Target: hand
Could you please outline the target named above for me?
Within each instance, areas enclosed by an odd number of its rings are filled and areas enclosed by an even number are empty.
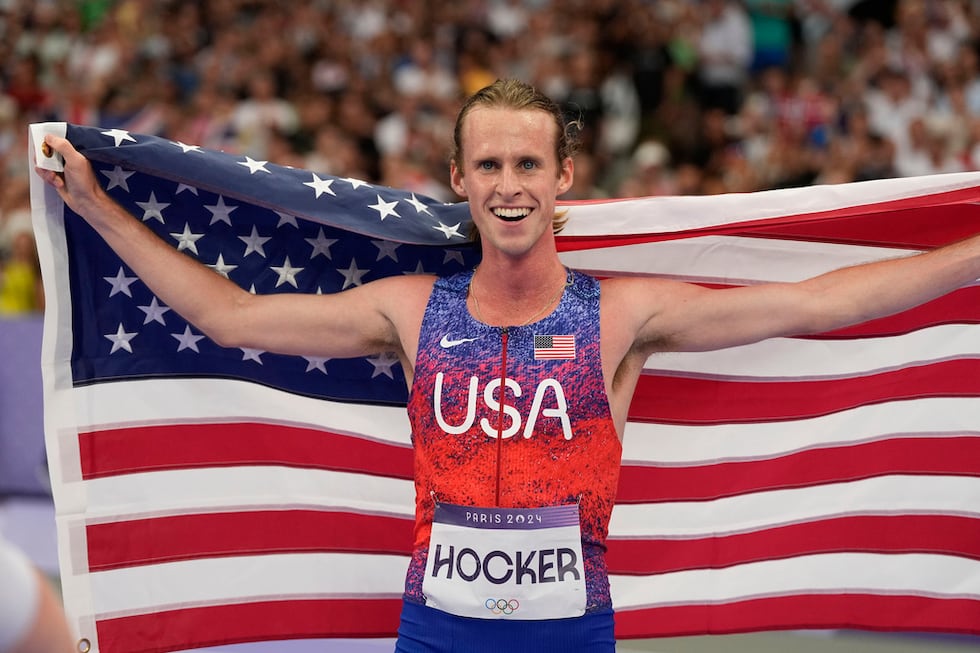
[[[35,170],[41,179],[53,187],[66,204],[79,214],[85,216],[92,215],[99,203],[108,199],[97,181],[90,162],[66,139],[52,134],[46,134],[42,146],[42,151],[46,154],[50,152],[60,154],[64,161],[64,172],[56,172],[35,166]]]

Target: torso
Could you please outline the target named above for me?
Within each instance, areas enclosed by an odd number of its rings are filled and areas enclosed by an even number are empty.
[[[435,282],[420,330],[409,405],[416,459],[417,520],[415,549],[406,586],[406,599],[422,602],[421,585],[435,500],[468,506],[493,506],[498,500],[505,507],[532,507],[579,502],[589,610],[609,606],[608,587],[602,556],[607,527],[618,481],[621,447],[606,395],[608,385],[599,343],[599,282],[579,274],[553,313],[530,325],[507,329],[507,405],[501,422],[498,401],[502,362],[502,331],[473,319],[466,307],[466,289],[471,272]],[[504,438],[500,441],[501,467],[497,472],[497,429],[502,425]],[[535,336],[571,336],[547,341],[539,339],[535,359]],[[574,340],[573,351],[561,348],[562,340]],[[539,358],[550,353],[567,358]]]

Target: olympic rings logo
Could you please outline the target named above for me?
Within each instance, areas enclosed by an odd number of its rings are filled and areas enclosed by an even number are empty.
[[[485,603],[485,607],[495,615],[511,615],[519,609],[520,605],[519,601],[515,599],[505,600],[507,599],[498,599],[488,598]]]

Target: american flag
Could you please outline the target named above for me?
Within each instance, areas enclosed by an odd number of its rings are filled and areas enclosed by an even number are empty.
[[[166,306],[35,175],[31,197],[47,296],[43,360],[46,436],[56,509],[64,597],[69,616],[95,653],[166,651],[259,640],[394,635],[413,525],[412,455],[402,374],[393,356],[336,360],[218,347]],[[980,289],[971,285],[905,313],[816,337],[779,339],[711,353],[653,355],[648,361],[635,395],[624,440],[624,464],[607,547],[619,639],[790,628],[851,628],[980,633]],[[253,292],[336,292],[390,274],[451,273],[476,264],[479,255],[466,241],[468,210],[404,192],[126,132],[50,123],[32,126],[32,152],[46,130],[63,133],[88,156],[109,193],[168,242]],[[569,204],[569,224],[559,241],[565,264],[598,275],[658,275],[716,287],[802,279],[836,267],[921,251],[973,233],[980,222],[980,174],[966,173],[724,196],[655,198]]]
[[[575,348],[575,335],[534,335],[534,357],[536,360],[551,359],[574,359],[576,351]]]

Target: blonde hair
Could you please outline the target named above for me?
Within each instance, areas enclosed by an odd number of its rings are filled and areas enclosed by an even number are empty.
[[[560,172],[562,163],[565,159],[574,157],[579,144],[577,136],[581,126],[580,121],[567,121],[559,105],[549,97],[531,85],[517,79],[498,79],[492,84],[476,92],[465,101],[457,116],[453,134],[451,157],[457,168],[462,172],[462,128],[465,118],[472,109],[479,107],[504,108],[518,110],[538,110],[543,111],[552,117],[556,128],[555,153]],[[556,211],[553,222],[553,230],[556,234],[563,229],[567,221],[567,210]],[[474,225],[474,238],[479,237]]]

